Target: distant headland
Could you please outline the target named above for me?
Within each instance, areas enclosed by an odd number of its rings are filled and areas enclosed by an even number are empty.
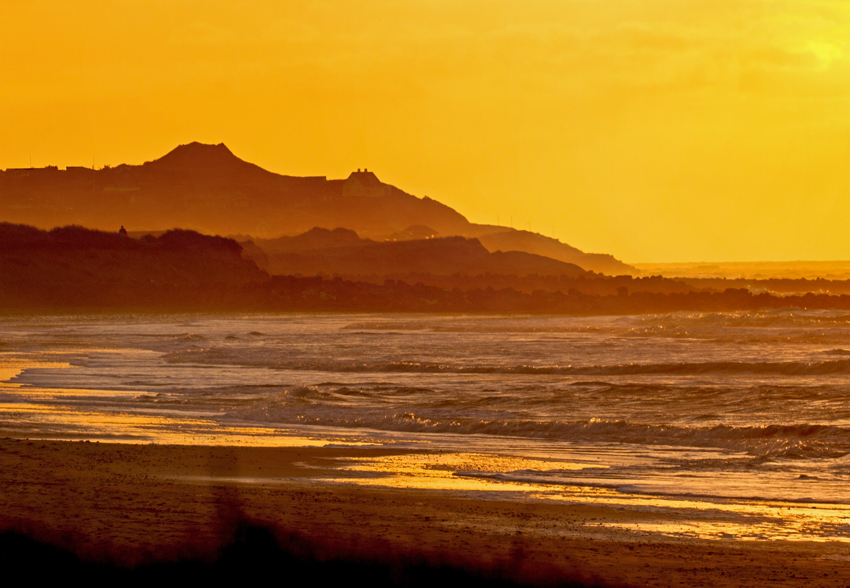
[[[196,142],[179,146],[158,159],[139,165],[120,165],[96,170],[82,167],[17,168],[0,171],[0,220],[48,229],[69,224],[109,231],[123,225],[130,231],[160,232],[176,226],[214,235],[242,235],[249,239],[270,239],[301,234],[315,227],[351,229],[363,237],[378,241],[417,239],[417,226],[434,236],[476,238],[489,251],[517,251],[544,256],[588,270],[613,275],[639,273],[636,269],[606,254],[588,254],[548,236],[503,226],[475,224],[450,207],[428,197],[417,197],[380,181],[374,171],[366,169],[354,171],[345,179],[328,179],[324,176],[298,177],[272,173],[237,157],[224,144],[210,145]]]

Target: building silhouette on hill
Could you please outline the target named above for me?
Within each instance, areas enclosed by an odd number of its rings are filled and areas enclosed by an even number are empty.
[[[352,172],[344,182],[342,192],[344,197],[361,197],[374,198],[388,196],[390,193],[390,186],[382,183],[373,172],[371,172],[364,168],[362,172],[359,168],[356,172]]]

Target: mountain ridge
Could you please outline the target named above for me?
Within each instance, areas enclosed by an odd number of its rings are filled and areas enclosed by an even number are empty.
[[[593,271],[610,274],[638,274],[636,269],[606,254],[588,254],[566,244],[530,232],[489,225],[477,225],[452,208],[426,196],[420,198],[381,181],[371,172],[358,170],[345,179],[328,179],[324,176],[300,177],[279,174],[238,158],[224,143],[212,145],[195,142],[176,147],[160,158],[137,165],[123,164],[98,170],[76,167],[11,169],[0,172],[0,220],[45,228],[73,224],[104,230],[116,230],[120,225],[134,231],[158,231],[177,226],[207,234],[242,235],[264,238],[301,234],[316,226],[330,228],[342,226],[356,231],[361,236],[382,240],[414,226],[427,226],[441,237],[456,236],[479,238],[489,252],[513,250],[545,256]]]

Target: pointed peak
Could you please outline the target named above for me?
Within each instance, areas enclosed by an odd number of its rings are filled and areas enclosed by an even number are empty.
[[[188,153],[216,153],[234,155],[224,143],[214,144],[207,144],[195,141],[187,144],[180,145],[174,149],[171,153],[183,152]]]
[[[224,143],[214,144],[206,144],[198,142],[193,142],[188,144],[180,145],[162,157],[151,163],[163,164],[171,166],[190,167],[219,167],[223,165],[231,165],[244,162],[233,154]]]

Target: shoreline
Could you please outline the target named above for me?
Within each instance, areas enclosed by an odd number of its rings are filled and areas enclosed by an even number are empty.
[[[507,499],[482,493],[364,485],[340,481],[340,466],[345,460],[423,454],[412,449],[327,447],[250,447],[118,444],[114,443],[8,439],[0,439],[0,531],[17,530],[35,537],[73,537],[68,546],[94,557],[129,565],[172,558],[204,538],[212,540],[224,511],[235,509],[246,517],[317,540],[332,540],[339,545],[379,545],[388,553],[415,552],[469,557],[485,565],[509,559],[520,550],[527,564],[542,569],[551,565],[602,585],[671,586],[713,585],[718,586],[844,586],[850,583],[850,548],[837,542],[779,541],[729,541],[670,537],[648,531],[629,531],[600,524],[606,522],[640,524],[658,516],[614,505]]]

